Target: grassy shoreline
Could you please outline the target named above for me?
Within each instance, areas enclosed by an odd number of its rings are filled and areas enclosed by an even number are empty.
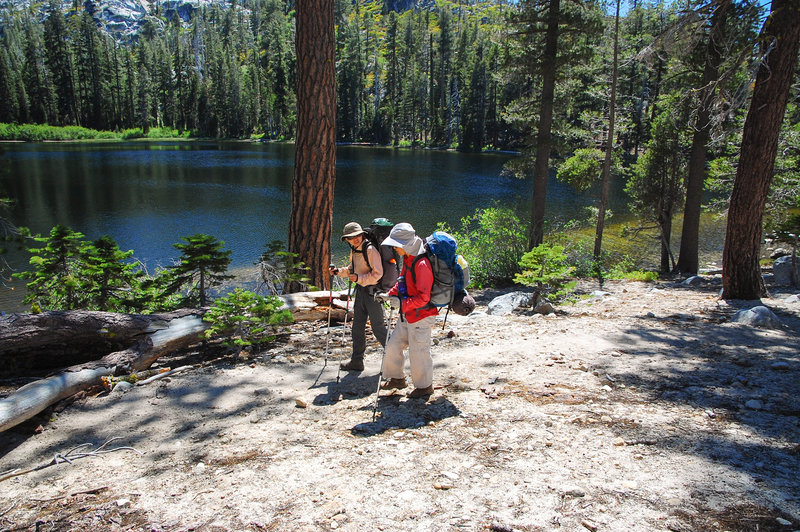
[[[261,136],[252,136],[245,138],[220,138],[199,136],[190,131],[181,131],[170,128],[150,128],[146,135],[140,127],[118,131],[108,131],[96,130],[79,126],[53,126],[45,124],[22,124],[0,123],[0,143],[19,142],[114,142],[142,140],[147,141],[163,140],[176,141],[202,141],[251,142],[293,142],[295,139],[272,139]],[[429,146],[396,146],[365,142],[337,142],[337,146],[376,147],[409,150],[459,151],[455,149]],[[520,155],[519,151],[493,150],[486,149],[479,153],[490,155]]]
[[[57,126],[33,124],[18,124],[0,123],[0,141],[9,142],[37,142],[60,141],[125,141],[141,139],[150,140],[162,139],[177,140],[200,140],[201,137],[194,136],[188,131],[181,132],[171,128],[152,128],[146,133],[140,128],[135,128],[116,131],[101,131],[79,126]]]

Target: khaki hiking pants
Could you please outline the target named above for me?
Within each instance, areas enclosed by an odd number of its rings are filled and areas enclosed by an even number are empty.
[[[391,335],[387,344],[383,370],[383,377],[404,379],[405,356],[402,351],[408,346],[408,357],[410,364],[410,374],[415,388],[426,388],[432,385],[432,361],[430,348],[431,342],[431,330],[435,323],[436,316],[430,316],[411,324],[404,320],[398,322]]]

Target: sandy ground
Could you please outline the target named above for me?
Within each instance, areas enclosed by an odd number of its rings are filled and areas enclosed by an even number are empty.
[[[247,359],[202,362],[205,353],[196,351],[159,362],[170,367],[197,362],[195,369],[121,393],[88,395],[0,435],[0,471],[34,468],[51,463],[59,453],[73,459],[0,481],[0,530],[424,530],[609,530],[800,530],[800,304],[785,301],[790,292],[776,292],[764,301],[786,325],[780,330],[755,329],[728,321],[739,306],[718,301],[719,284],[711,279],[691,289],[673,284],[610,283],[604,296],[591,296],[597,286],[584,285],[585,297],[550,316],[517,314],[502,317],[485,315],[492,293],[479,293],[477,312],[466,318],[450,315],[444,330],[436,330],[433,349],[435,394],[427,401],[384,392],[372,417],[381,350],[371,346],[365,372],[337,375],[338,362],[349,355],[340,328],[333,328],[329,361],[324,366],[326,323],[297,325],[269,350]],[[113,437],[100,454],[85,456]]]

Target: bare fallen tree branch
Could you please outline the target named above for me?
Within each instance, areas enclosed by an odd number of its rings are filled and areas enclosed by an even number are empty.
[[[48,467],[62,463],[67,463],[72,465],[75,460],[88,457],[96,457],[101,455],[124,450],[129,450],[141,455],[143,454],[135,448],[126,446],[106,449],[107,444],[122,438],[114,437],[109,439],[93,451],[76,452],[87,447],[91,447],[92,443],[85,443],[72,448],[65,453],[56,453],[51,461],[35,467],[24,470],[17,469],[8,471],[0,474],[0,482],[12,478],[36,471],[44,469]]]

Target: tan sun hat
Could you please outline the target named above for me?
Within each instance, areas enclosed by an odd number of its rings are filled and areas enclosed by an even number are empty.
[[[365,232],[360,224],[356,222],[348,222],[344,227],[343,231],[343,235],[341,238],[342,242],[347,238],[358,236],[364,234]]]

